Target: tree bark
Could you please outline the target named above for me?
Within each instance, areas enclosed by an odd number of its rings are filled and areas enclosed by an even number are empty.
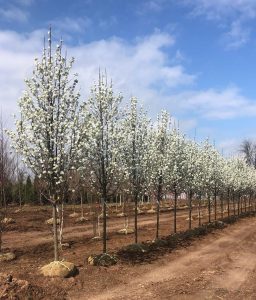
[[[134,194],[135,210],[134,224],[135,236],[135,242],[137,245],[138,241],[138,223],[137,225],[138,217],[138,195],[136,190]]]
[[[189,191],[188,195],[189,199],[189,229],[193,228],[192,227],[192,191]]]
[[[54,203],[52,204],[53,212],[52,210],[53,222],[53,233],[54,249],[54,261],[59,261],[58,243],[57,226],[57,214],[56,203]]]
[[[208,196],[208,220],[209,224],[211,221],[211,203],[210,196]]]
[[[178,194],[177,196],[177,191],[175,187],[174,192],[174,233],[178,232],[177,231],[177,198]]]

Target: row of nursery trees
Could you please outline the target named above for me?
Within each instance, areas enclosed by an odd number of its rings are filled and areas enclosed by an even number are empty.
[[[162,111],[153,124],[135,97],[130,98],[129,104],[123,105],[123,96],[114,94],[112,82],[108,82],[106,75],[100,73],[98,80],[92,87],[89,98],[83,103],[80,99],[80,95],[77,89],[77,75],[70,76],[74,59],[68,60],[63,56],[62,41],[53,51],[51,34],[49,30],[48,47],[44,47],[41,59],[36,59],[32,77],[26,80],[27,88],[19,101],[20,118],[16,120],[16,131],[9,131],[13,146],[22,157],[23,161],[34,174],[44,182],[43,194],[53,206],[54,260],[59,261],[56,208],[63,201],[67,187],[74,192],[82,181],[86,186],[86,190],[98,195],[102,205],[103,215],[103,253],[107,253],[107,220],[106,216],[108,199],[119,193],[126,194],[134,201],[135,211],[134,217],[135,243],[138,241],[137,221],[138,217],[138,200],[146,193],[154,196],[157,206],[156,219],[157,227],[156,239],[159,234],[159,206],[164,194],[171,192],[174,196],[174,229],[176,233],[176,211],[178,196],[185,192],[188,198],[189,214],[189,225],[191,228],[192,199],[196,199],[200,207],[202,199],[208,199],[209,210],[212,200],[228,198],[228,205],[245,197],[250,201],[255,193],[256,181],[256,171],[241,158],[232,158],[226,159],[207,141],[200,143],[187,139],[172,122],[168,112]],[[74,181],[74,176],[79,179]]]

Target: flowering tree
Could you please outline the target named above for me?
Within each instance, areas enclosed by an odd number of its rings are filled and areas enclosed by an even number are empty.
[[[79,121],[77,112],[79,95],[76,91],[77,79],[70,79],[70,73],[74,60],[72,59],[68,62],[66,58],[62,56],[62,42],[57,46],[54,56],[52,53],[52,46],[51,29],[48,38],[48,49],[44,48],[41,60],[35,59],[35,66],[32,78],[25,80],[27,88],[19,102],[21,119],[16,121],[16,132],[10,132],[14,147],[22,156],[24,163],[31,169],[35,175],[46,183],[47,187],[47,194],[43,195],[51,202],[53,209],[54,261],[59,261],[56,213],[57,202],[61,201],[61,191],[65,184],[65,176],[69,170],[73,169],[76,161],[76,157],[77,147],[79,139],[78,122]]]
[[[184,136],[179,132],[178,128],[174,127],[170,135],[170,140],[168,150],[168,156],[169,158],[167,162],[168,168],[168,177],[169,189],[174,195],[174,234],[177,230],[177,203],[178,195],[185,190],[185,183],[186,173],[185,175],[186,167],[186,142]]]
[[[160,203],[163,197],[164,191],[168,183],[168,152],[170,136],[169,128],[170,126],[170,117],[167,111],[162,111],[158,119],[157,125],[153,133],[153,137],[151,145],[151,152],[152,156],[151,163],[152,168],[151,169],[151,175],[152,185],[153,191],[156,196],[157,204],[157,217],[156,236],[157,240],[159,236],[159,223],[160,207]]]
[[[135,244],[138,240],[137,217],[138,219],[138,197],[144,195],[146,189],[149,181],[148,176],[149,163],[150,161],[148,140],[149,138],[148,133],[149,121],[146,115],[142,109],[138,109],[137,104],[137,99],[133,97],[130,102],[130,108],[128,112],[127,116],[123,124],[123,133],[126,138],[123,144],[123,154],[125,168],[127,176],[127,186],[129,190],[133,197],[135,205]]]
[[[107,225],[106,218],[107,200],[111,195],[115,194],[124,175],[121,160],[121,146],[124,139],[121,128],[120,121],[121,116],[120,109],[120,104],[122,99],[121,95],[115,96],[113,91],[112,84],[108,84],[107,78],[100,74],[98,84],[94,85],[87,103],[83,104],[82,115],[83,120],[80,126],[83,143],[80,150],[82,164],[81,169],[85,172],[90,174],[90,184],[97,191],[100,196],[103,209],[103,253],[107,252]]]

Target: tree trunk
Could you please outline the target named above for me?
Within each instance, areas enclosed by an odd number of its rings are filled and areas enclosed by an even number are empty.
[[[107,253],[107,218],[106,214],[107,210],[106,203],[106,193],[103,193],[102,201],[103,209],[103,253]]]
[[[208,196],[208,222],[211,223],[211,203],[210,196]]]
[[[198,201],[198,225],[201,226],[201,193],[200,193]]]
[[[221,220],[223,220],[224,216],[223,209],[224,211],[223,206],[223,194],[220,194],[221,210]]]
[[[160,203],[162,199],[162,183],[163,179],[161,174],[158,179],[158,183],[157,198],[157,216],[156,233],[156,239],[160,238],[159,237],[159,226],[160,210]]]
[[[240,192],[238,195],[238,217],[240,214]]]
[[[216,222],[217,218],[217,194],[216,187],[215,185],[214,196],[214,219]]]
[[[80,199],[81,209],[81,217],[84,217],[84,213],[83,202],[83,195],[81,191],[80,195]]]
[[[232,196],[233,206],[233,214],[235,217],[236,212],[235,203],[235,196],[234,192]]]
[[[174,192],[174,233],[178,232],[177,231],[177,198],[178,194],[177,196],[177,191],[175,187]]]
[[[227,202],[228,208],[228,217],[230,217],[230,192],[228,188]]]
[[[157,215],[156,230],[156,241],[159,237],[159,225],[160,211],[160,202],[158,198],[157,201]]]
[[[134,194],[135,210],[134,222],[135,238],[135,242],[137,245],[138,241],[138,228],[137,224],[138,218],[138,195],[136,190]]]
[[[2,234],[3,230],[2,225],[0,225],[0,254],[2,251]]]
[[[193,228],[192,227],[192,191],[189,191],[188,195],[189,199],[189,229]]]
[[[53,233],[54,249],[54,261],[59,261],[58,244],[57,226],[57,214],[56,203],[55,203],[52,205],[53,209],[52,213],[53,219]]]

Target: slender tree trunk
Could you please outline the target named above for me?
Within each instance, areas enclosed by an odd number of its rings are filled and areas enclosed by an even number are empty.
[[[104,187],[103,195],[102,199],[103,211],[103,253],[107,253],[107,215],[106,217],[107,210],[106,203],[107,199],[106,194],[106,187]]]
[[[81,216],[83,219],[84,215],[83,201],[83,196],[81,191],[80,195],[80,199],[81,209]]]
[[[174,233],[178,232],[177,231],[177,196],[178,196],[176,188],[174,190]]]
[[[160,211],[160,203],[162,199],[162,176],[161,174],[158,180],[158,184],[157,199],[157,216],[156,233],[156,239],[160,238],[159,237],[159,227]]]
[[[228,213],[228,217],[230,217],[230,190],[228,189],[227,199]]]
[[[211,223],[211,203],[210,196],[208,196],[208,222]]]
[[[97,205],[93,204],[93,219],[92,217],[93,225],[93,237],[96,237],[97,235],[97,216],[98,218],[96,210],[96,206]]]
[[[63,236],[64,220],[64,204],[62,201],[61,206],[61,213],[59,213],[59,210],[57,206],[56,209],[58,213],[60,222],[59,227],[59,241],[60,249],[62,249],[63,240]]]
[[[159,225],[160,211],[160,202],[158,198],[157,201],[157,215],[156,230],[156,241],[159,237]]]
[[[135,238],[135,242],[137,245],[138,241],[138,223],[137,225],[138,221],[138,195],[136,190],[134,194],[135,210],[134,222]]]
[[[214,196],[214,219],[216,222],[217,218],[217,196],[216,187],[215,185]]]
[[[237,215],[239,216],[241,212],[240,211],[240,193],[238,194],[237,203]]]
[[[233,207],[233,214],[235,217],[236,212],[235,203],[235,196],[234,191],[232,195]]]
[[[224,196],[222,192],[220,195],[221,212],[221,220],[223,220],[224,216],[224,206],[223,203],[224,205],[223,200]]]
[[[189,199],[188,198],[189,202],[189,229],[193,228],[192,227],[192,191],[189,191],[188,195]]]
[[[52,212],[53,218],[53,232],[54,248],[54,261],[59,261],[58,243],[57,226],[57,206],[55,202],[52,206],[53,210]]]
[[[2,228],[0,228],[0,254],[2,251]],[[0,224],[0,226],[1,226],[1,225]]]
[[[202,197],[200,192],[198,202],[198,225],[201,226],[201,197]]]

